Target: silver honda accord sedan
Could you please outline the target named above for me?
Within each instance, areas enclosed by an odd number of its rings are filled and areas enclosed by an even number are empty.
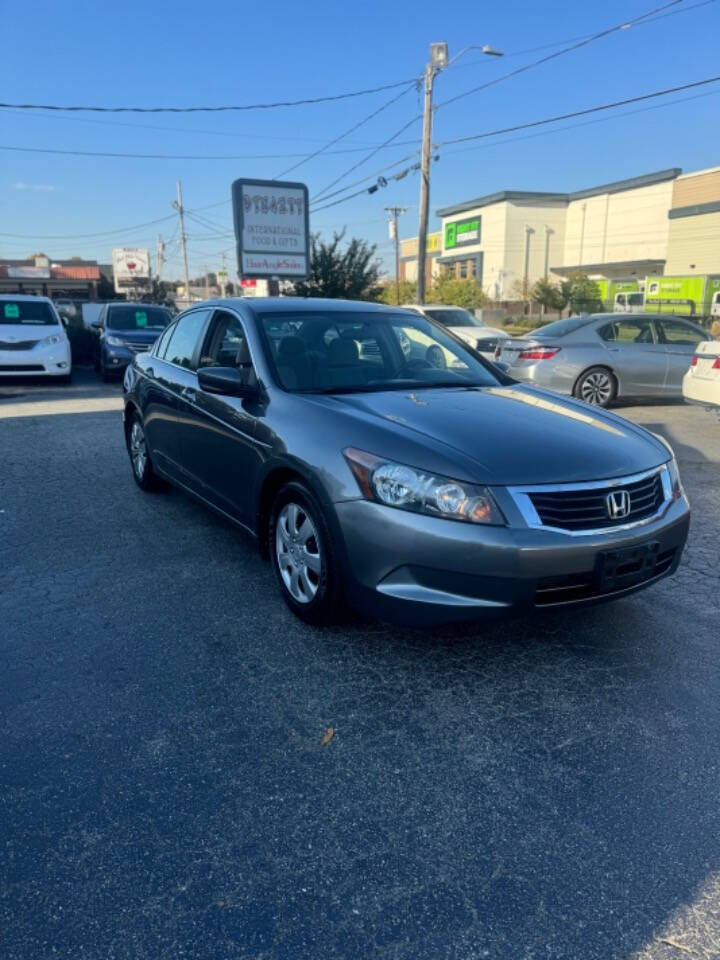
[[[541,327],[522,338],[501,342],[494,357],[508,367],[508,373],[516,379],[580,398],[588,403],[605,407],[620,398],[682,397],[682,379],[689,368],[697,344],[710,336],[703,328],[684,318],[666,315],[605,314],[572,316]]]
[[[512,380],[440,325],[413,312],[369,303],[276,298],[251,300],[232,299],[196,304],[168,326],[150,352],[135,355],[124,376],[124,433],[135,481],[144,492],[175,484],[253,536],[273,566],[280,593],[293,612],[309,622],[327,623],[349,607],[378,618],[422,625],[549,608],[574,607],[624,596],[675,572],[689,531],[689,509],[672,451],[662,439],[614,415]]]

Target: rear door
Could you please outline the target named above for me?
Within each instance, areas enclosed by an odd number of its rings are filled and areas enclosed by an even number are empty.
[[[667,354],[664,346],[660,341],[652,318],[629,314],[621,317],[615,317],[599,327],[597,331],[608,353],[609,364],[617,373],[620,383],[620,394],[628,396],[663,396],[667,371]]]
[[[185,431],[183,438],[183,462],[192,474],[199,493],[224,512],[248,527],[252,527],[251,506],[253,481],[262,463],[265,445],[254,440],[259,400],[207,393],[196,387],[196,394],[192,400],[194,429]],[[245,329],[239,316],[232,310],[218,309],[214,314],[205,336],[198,363],[199,367],[222,366],[241,367],[249,383],[255,375]]]
[[[668,394],[680,396],[682,392],[682,380],[689,367],[697,345],[707,339],[707,333],[689,322],[673,317],[658,317],[655,322],[660,332],[661,340],[667,355],[667,371],[665,389]]]
[[[186,432],[197,428],[191,402],[197,391],[196,371],[200,346],[211,311],[205,308],[188,311],[181,315],[172,327],[161,336],[156,350],[152,355],[152,396],[145,405],[144,416],[146,435],[153,457],[163,471],[184,484],[193,486],[192,478],[183,461],[183,439]]]

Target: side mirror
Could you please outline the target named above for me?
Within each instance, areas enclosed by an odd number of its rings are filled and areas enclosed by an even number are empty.
[[[257,395],[257,387],[248,383],[244,374],[240,369],[233,367],[206,367],[198,369],[197,374],[199,387],[206,392],[217,394],[249,398]]]
[[[506,362],[497,360],[493,361],[494,365],[503,373],[507,374],[511,366]]]
[[[102,325],[101,321],[96,319],[96,320],[91,321],[90,326],[94,329],[98,330],[102,329]]]

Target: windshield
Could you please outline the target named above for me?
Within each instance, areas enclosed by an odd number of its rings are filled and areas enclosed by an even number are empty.
[[[501,381],[482,360],[452,339],[437,325],[420,316],[412,317],[407,314],[382,314],[359,311],[321,311],[310,313],[304,312],[275,312],[260,314],[261,326],[279,382],[289,391],[332,393],[446,387],[495,386]]]
[[[39,325],[57,325],[59,321],[50,305],[43,301],[26,301],[20,300],[14,301],[2,300],[0,304],[0,324]]]
[[[107,320],[107,329],[133,331],[148,329],[164,329],[172,319],[170,312],[163,308],[148,305],[136,306],[124,305],[120,306],[113,306],[108,309]]]
[[[593,319],[590,315],[583,314],[552,322],[533,331],[526,335],[528,337],[561,337],[589,323]]]
[[[424,314],[429,318],[449,327],[481,327],[485,324],[468,311],[462,308],[448,309],[440,309],[424,308]]]

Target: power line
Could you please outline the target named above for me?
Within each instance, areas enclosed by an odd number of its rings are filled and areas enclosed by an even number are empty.
[[[720,75],[654,92],[564,114],[486,132],[448,140],[440,141],[436,146],[442,146],[487,138],[524,129],[535,127],[615,108],[626,105],[672,94],[677,92],[702,86],[720,81]]]
[[[142,153],[132,153],[100,151],[65,150],[46,148],[35,148],[12,145],[0,145],[0,150],[40,154],[131,159],[168,160],[222,161],[271,159],[285,159],[308,156],[300,153],[282,154],[227,155],[193,155]],[[336,151],[328,151],[332,154],[342,154],[366,152],[368,148],[347,148]],[[386,146],[389,141],[374,148],[366,159],[373,155]],[[351,169],[366,161],[362,160]]]
[[[408,128],[418,120],[422,118],[421,113],[413,117],[398,130],[377,147],[372,150],[361,160],[351,166],[343,173],[328,184],[325,188],[320,191],[311,199],[315,201],[327,199],[326,195],[331,188],[346,178],[351,173],[360,166],[364,164],[382,149],[386,147]]]
[[[517,51],[505,52],[504,59],[528,55],[556,47],[574,43],[578,41],[592,39],[593,34],[585,34],[579,36],[564,39]],[[634,28],[653,23],[662,19],[690,12],[718,1],[716,0],[701,0],[701,2],[676,10],[672,10],[653,16],[646,15],[641,21],[633,24]],[[480,58],[450,65],[448,69],[454,71],[470,68],[481,64],[487,66],[490,61],[485,58]]]
[[[578,41],[560,50],[545,56],[539,59],[454,96],[437,104],[435,109],[441,108],[489,87],[495,85],[580,48],[614,33],[630,27],[683,2],[683,0],[671,0],[664,4],[632,19],[621,22]]]
[[[127,227],[119,228],[115,230],[104,231],[96,233],[69,235],[28,235],[0,232],[0,236],[12,237],[17,239],[40,240],[53,239],[64,240],[85,239],[112,236],[118,233],[123,233],[168,221],[176,216],[172,214],[164,217]]]
[[[300,166],[312,159],[327,151],[329,147],[333,146],[351,134],[388,108],[408,93],[410,89],[416,85],[416,81],[414,81],[400,92],[367,116],[352,126],[350,128],[315,151],[307,155],[302,159],[276,175],[275,179],[279,179],[296,169]]]
[[[72,112],[118,113],[200,113],[235,112],[298,106],[337,101],[368,95],[410,84],[415,82],[414,78],[348,93],[295,100],[239,105],[202,106],[186,107],[121,107],[38,104],[17,104],[0,102],[0,108],[22,110],[42,110]]]

